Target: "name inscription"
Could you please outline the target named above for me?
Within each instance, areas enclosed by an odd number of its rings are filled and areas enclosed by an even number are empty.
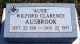
[[[72,32],[71,18],[70,8],[66,8],[64,7],[65,8],[61,7],[16,7],[17,10],[18,8],[18,12],[14,13],[11,13],[10,18],[10,28],[9,32]]]

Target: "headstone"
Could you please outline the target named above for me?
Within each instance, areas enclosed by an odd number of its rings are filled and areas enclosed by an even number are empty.
[[[77,19],[76,15],[77,17],[75,10],[75,5],[73,4],[69,4],[61,3],[57,4],[59,3],[18,3],[16,4],[12,3],[8,3],[6,6],[6,10],[5,10],[6,12],[4,28],[4,38],[9,41],[12,42],[73,42],[77,37],[77,21],[76,17]]]

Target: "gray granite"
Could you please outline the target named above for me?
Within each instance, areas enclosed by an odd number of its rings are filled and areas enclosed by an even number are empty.
[[[47,42],[73,42],[77,37],[77,28],[76,19],[75,6],[74,4],[70,4],[69,2],[69,4],[63,3],[16,3],[18,4],[12,3],[8,3],[6,6],[6,10],[5,14],[6,12],[5,16],[6,14],[5,18],[4,29],[4,38],[9,41],[12,42],[44,42],[42,43]],[[10,16],[10,15],[8,11],[9,11],[9,9],[14,5],[17,7],[22,7],[20,6],[25,7],[25,6],[28,7],[36,7],[34,6],[39,7],[66,7],[70,8],[71,16],[71,22],[72,28],[72,32],[44,32],[46,33],[42,32],[37,33],[39,32],[24,32],[26,33],[22,32],[9,32],[10,24],[10,18],[9,20]]]

